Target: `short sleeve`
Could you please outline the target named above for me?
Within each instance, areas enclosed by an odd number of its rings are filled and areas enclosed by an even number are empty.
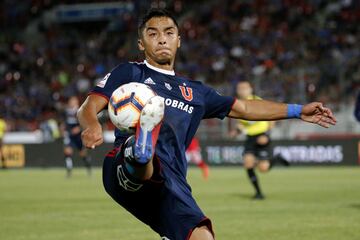
[[[102,96],[109,100],[112,94],[118,87],[122,85],[133,81],[133,64],[129,63],[123,63],[125,64],[121,64],[116,67],[103,78],[93,89],[90,93],[90,94],[94,94]]]
[[[206,87],[205,100],[204,98],[205,104],[205,113],[203,117],[204,119],[213,118],[217,118],[222,119],[226,117],[230,112],[233,105],[235,101],[234,97],[227,96],[223,96],[213,89],[209,87]]]

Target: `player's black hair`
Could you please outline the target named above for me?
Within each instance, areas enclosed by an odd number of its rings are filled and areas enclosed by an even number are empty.
[[[177,28],[179,27],[175,17],[171,12],[165,9],[161,8],[152,8],[144,14],[140,19],[138,26],[138,34],[140,38],[142,33],[142,32],[146,24],[151,18],[156,17],[167,17],[173,20],[173,21]]]
[[[237,82],[236,85],[236,86],[242,83],[249,83],[249,84],[252,89],[252,92],[254,96],[255,94],[255,88],[253,83],[249,80],[241,80]],[[235,92],[234,95],[235,96],[237,97],[237,91],[235,87],[234,92]]]

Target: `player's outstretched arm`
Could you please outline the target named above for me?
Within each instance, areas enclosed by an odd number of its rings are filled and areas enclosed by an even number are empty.
[[[101,96],[95,95],[89,95],[85,101],[79,109],[77,115],[79,122],[83,130],[81,134],[82,140],[84,145],[88,148],[94,148],[99,145],[103,143],[103,139],[102,128],[98,120],[97,115],[107,104],[107,100]]]
[[[336,125],[336,119],[332,112],[329,108],[324,107],[322,103],[316,102],[311,103],[304,105],[300,105],[279,103],[263,100],[236,100],[228,116],[234,118],[238,118],[248,120],[277,120],[293,118],[299,118],[304,121],[317,124],[323,127],[327,128],[331,125]]]

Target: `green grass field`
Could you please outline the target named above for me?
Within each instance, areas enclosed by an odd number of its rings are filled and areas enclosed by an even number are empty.
[[[210,181],[202,181],[199,169],[189,169],[189,180],[193,187],[194,196],[206,214],[212,219],[217,237],[221,240],[261,239],[272,240],[360,240],[360,167],[342,168],[329,167],[297,168],[293,167],[288,169],[276,169],[265,175],[261,175],[261,182],[267,198],[264,202],[249,200],[253,192],[243,171],[238,168],[212,168]],[[29,170],[12,170],[0,171],[0,240],[7,240],[113,240],[159,240],[158,236],[126,212],[108,197],[102,188],[100,168],[96,170],[95,174],[90,180],[82,169],[76,169],[73,179],[65,179],[65,172],[61,169],[46,170],[33,169]]]

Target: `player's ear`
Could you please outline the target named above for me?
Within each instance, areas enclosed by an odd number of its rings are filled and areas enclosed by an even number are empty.
[[[180,48],[181,44],[181,38],[179,34],[178,39],[178,44],[177,48]]]
[[[145,49],[143,42],[141,38],[139,38],[138,41],[138,47],[140,51],[144,51]]]

